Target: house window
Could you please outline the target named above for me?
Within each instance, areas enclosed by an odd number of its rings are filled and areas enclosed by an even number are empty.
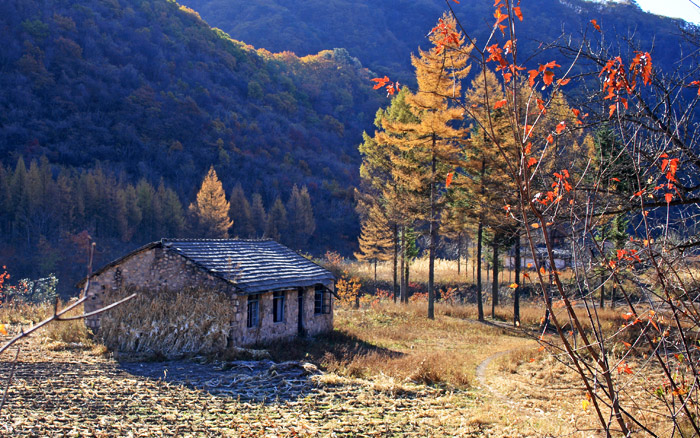
[[[284,322],[284,306],[285,296],[284,292],[273,292],[273,322]]]
[[[259,295],[248,295],[247,316],[247,328],[257,327],[259,322]]]
[[[314,314],[330,314],[331,305],[330,304],[330,292],[324,289],[324,287],[318,284],[315,289],[315,297]]]

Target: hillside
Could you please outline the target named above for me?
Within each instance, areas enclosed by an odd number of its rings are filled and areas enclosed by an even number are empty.
[[[181,0],[185,4],[198,11],[207,22],[224,30],[233,37],[273,51],[290,51],[302,55],[334,47],[343,47],[373,71],[398,78],[407,83],[413,82],[409,55],[427,44],[426,35],[446,7],[445,0],[401,0],[395,1],[341,0],[302,0],[291,3],[280,0],[265,1],[257,0]],[[684,44],[680,29],[688,27],[684,22],[647,13],[634,4],[605,2],[598,3],[581,0],[528,0],[521,3],[523,13],[527,18],[519,31],[521,38],[521,53],[533,54],[536,59],[540,42],[550,42],[565,34],[579,35],[589,21],[595,17],[609,37],[615,34],[629,39],[652,51],[657,66],[671,70]],[[487,39],[493,14],[492,1],[463,1],[458,4],[450,2],[468,32],[472,32],[479,42]]]
[[[385,97],[370,88],[369,72],[343,50],[332,50],[301,58],[289,53],[273,54],[234,40],[203,22],[195,12],[168,0],[89,0],[80,2],[57,0],[12,0],[0,2],[0,160],[11,171],[22,156],[27,164],[46,156],[55,178],[63,170],[79,173],[98,167],[116,180],[134,183],[143,178],[155,187],[161,180],[178,194],[185,208],[191,201],[209,165],[214,164],[229,194],[238,182],[248,197],[259,192],[268,209],[278,195],[287,200],[294,184],[308,187],[317,216],[317,233],[306,251],[323,252],[327,247],[352,243],[357,225],[353,214],[352,187],[357,181],[359,156],[356,145],[363,129],[371,127],[374,113]],[[29,226],[32,221],[19,212],[8,218],[6,208],[0,222],[2,247],[19,260],[42,240],[55,243],[64,232],[80,233],[82,224],[74,224],[72,229],[40,228]],[[140,236],[119,244],[114,254],[159,236]],[[110,237],[90,227],[86,230],[104,246]]]

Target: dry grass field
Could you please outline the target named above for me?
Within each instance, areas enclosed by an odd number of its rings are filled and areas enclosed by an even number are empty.
[[[168,362],[127,362],[90,340],[81,327],[55,326],[21,342],[22,349],[5,407],[0,414],[0,436],[179,436],[184,437],[217,436],[248,437],[338,436],[359,437],[382,436],[522,436],[601,436],[590,410],[581,409],[584,392],[569,370],[539,349],[536,340],[497,321],[479,323],[470,318],[476,311],[470,307],[438,305],[436,320],[428,320],[423,302],[404,306],[382,301],[362,310],[340,309],[336,315],[336,330],[327,336],[264,346],[273,361],[255,362],[239,357],[200,357]],[[21,314],[0,311],[0,322],[9,323],[11,333],[50,310],[27,309]],[[5,382],[12,366],[13,352],[0,359],[0,378]],[[526,308],[524,313],[535,319],[536,308]]]

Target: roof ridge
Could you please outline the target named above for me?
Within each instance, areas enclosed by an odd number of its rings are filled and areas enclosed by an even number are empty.
[[[223,242],[274,242],[280,244],[277,242],[273,239],[269,238],[229,238],[225,239],[221,238],[215,239],[217,238],[163,238],[159,241],[163,242],[161,243],[178,241],[187,242],[214,242],[218,241]]]

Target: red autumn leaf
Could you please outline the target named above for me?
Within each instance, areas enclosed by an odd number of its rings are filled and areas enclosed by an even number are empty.
[[[566,128],[566,123],[563,121],[556,126],[556,133],[559,134]]]
[[[529,76],[529,83],[530,87],[534,87],[535,82],[535,78],[539,75],[539,71],[535,70],[531,70],[528,72]]]
[[[453,1],[457,4],[460,4],[460,1],[458,0],[451,0]]]
[[[616,104],[613,104],[609,106],[609,117],[613,117],[612,116],[616,110]]]
[[[673,198],[673,194],[671,193],[666,193],[665,196],[665,200],[669,205]]]
[[[529,168],[536,164],[537,164],[538,160],[536,158],[532,157],[528,159],[527,166]]]
[[[533,143],[529,142],[525,145],[524,152],[527,155],[531,153],[532,145],[532,144]]]
[[[596,30],[600,32],[601,30],[600,26],[597,24],[597,20],[595,19],[591,19],[590,22],[594,27]]]
[[[549,134],[547,138],[547,143],[552,144],[554,142],[554,138],[552,134]]]
[[[523,16],[521,10],[522,9],[518,6],[517,6],[513,8],[514,15],[515,14],[521,22],[522,20],[523,22]]]
[[[621,317],[625,320],[629,320],[633,315],[634,314],[627,312],[629,313],[622,314]]]
[[[568,84],[571,80],[570,78],[565,78],[567,79],[561,79],[557,82],[559,86],[564,86]]]
[[[580,113],[580,110],[579,110],[575,108],[572,109],[573,114],[577,117],[579,117]]]
[[[545,71],[543,74],[543,81],[545,85],[549,86],[553,82],[554,76],[554,72],[550,71]]]
[[[494,108],[494,109],[498,109],[506,105],[507,101],[506,98],[495,103]]]
[[[448,188],[450,186],[453,179],[453,174],[454,173],[450,172],[447,174],[446,181],[446,188]]]

